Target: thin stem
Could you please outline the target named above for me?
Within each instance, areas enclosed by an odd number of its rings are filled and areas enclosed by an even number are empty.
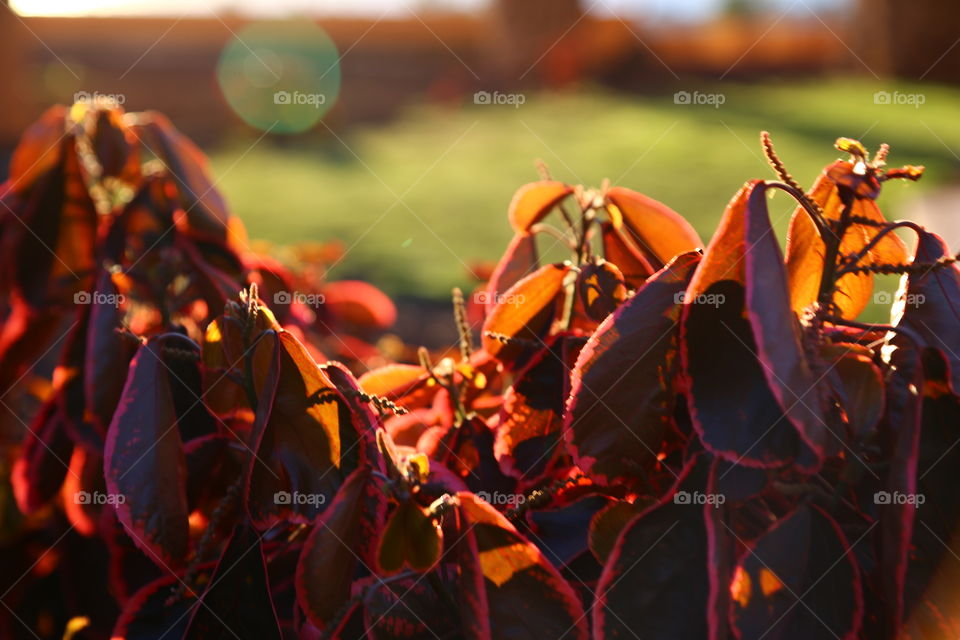
[[[764,181],[766,186],[779,189],[791,195],[806,212],[814,223],[823,238],[835,235],[834,231],[826,221],[818,207],[809,199],[803,191],[783,182],[771,181]]]
[[[852,268],[857,266],[858,262],[868,255],[869,252],[888,234],[899,228],[908,228],[919,234],[923,231],[922,227],[910,221],[898,221],[889,224],[881,229],[860,251],[846,259],[846,263],[837,273],[837,279],[851,272]]]
[[[837,269],[842,239],[850,225],[850,217],[854,200],[851,196],[849,201],[845,203],[840,219],[837,224],[835,232],[823,239],[825,247],[824,260],[824,266],[819,286],[817,299],[822,308],[828,309],[832,305],[834,292],[838,283]]]
[[[912,341],[917,349],[922,348],[924,342],[920,335],[913,330],[907,327],[890,325],[889,324],[865,323],[846,319],[836,316],[829,315],[824,317],[824,320],[833,324],[841,326],[845,326],[869,332],[881,331],[898,333]]]
[[[531,227],[530,231],[533,233],[537,233],[544,232],[562,241],[571,251],[576,252],[577,250],[577,245],[575,241],[570,238],[567,234],[550,225],[540,223]]]

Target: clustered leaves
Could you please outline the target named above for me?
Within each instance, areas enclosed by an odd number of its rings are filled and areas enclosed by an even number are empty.
[[[377,349],[344,332],[389,325],[390,305],[365,289],[325,319],[270,303],[272,293],[310,280],[248,253],[203,167],[201,154],[158,116],[77,107],[51,111],[25,136],[1,196],[13,215],[3,218],[5,314],[0,350],[4,376],[40,378],[30,365],[45,351],[59,354],[47,384],[17,385],[18,411],[33,415],[11,474],[25,548],[65,532],[70,542],[52,573],[64,588],[104,595],[95,606],[73,597],[35,612],[61,626],[72,616],[91,616],[74,637],[149,638],[710,638],[930,638],[957,637],[956,572],[951,538],[960,515],[955,479],[960,419],[960,271],[941,238],[909,222],[887,222],[876,203],[884,181],[921,176],[922,168],[885,169],[886,146],[872,160],[859,142],[842,138],[836,145],[851,157],[829,164],[806,193],[790,177],[764,133],[764,147],[781,181],[751,180],[732,198],[708,247],[679,213],[624,187],[583,188],[544,177],[518,190],[507,215],[516,235],[489,277],[469,298],[453,293],[459,344],[446,352],[400,349],[396,363],[368,356]],[[856,321],[872,296],[874,272],[903,274],[889,325]],[[768,200],[778,189],[796,201],[785,256],[770,222]],[[124,295],[122,304],[71,305],[73,294],[91,287]],[[105,559],[110,571],[75,578],[84,551]],[[44,576],[31,574],[10,587],[20,603],[43,586]],[[556,244],[569,249],[568,261],[543,265],[538,254]],[[78,491],[114,497],[109,504],[79,503]],[[35,235],[55,251],[25,253]],[[155,170],[139,159],[145,149],[159,151]],[[918,237],[912,257],[897,229]],[[344,358],[352,343],[366,355]],[[44,153],[59,134],[66,142]]]

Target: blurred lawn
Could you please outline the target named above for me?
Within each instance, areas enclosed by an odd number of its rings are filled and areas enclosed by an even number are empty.
[[[339,238],[350,249],[344,261],[333,270],[332,278],[363,276],[393,294],[439,298],[448,296],[451,286],[472,284],[466,266],[477,260],[495,260],[512,236],[505,214],[514,189],[537,177],[533,161],[542,159],[558,179],[597,186],[605,178],[662,200],[688,218],[707,241],[727,201],[747,178],[773,178],[759,149],[758,132],[769,129],[782,159],[799,182],[808,187],[823,165],[842,155],[831,146],[837,136],[860,138],[872,152],[882,142],[891,143],[890,164],[926,164],[928,173],[919,184],[888,183],[880,202],[889,218],[898,217],[898,207],[911,195],[958,179],[960,160],[951,148],[960,148],[960,128],[956,124],[960,90],[924,85],[896,85],[857,79],[837,79],[819,83],[698,86],[700,92],[723,92],[726,100],[720,108],[674,104],[672,95],[637,98],[596,90],[573,93],[530,95],[522,107],[469,105],[461,109],[421,108],[386,126],[356,130],[342,140],[329,135],[285,142],[239,140],[211,152],[214,171],[234,211],[245,221],[251,236],[281,243]],[[922,92],[926,102],[921,106],[874,104],[874,91]],[[792,207],[784,196],[777,196],[770,210],[782,239]]]

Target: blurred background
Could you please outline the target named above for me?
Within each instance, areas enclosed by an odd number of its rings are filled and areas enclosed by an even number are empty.
[[[838,135],[861,139],[871,151],[883,142],[891,143],[890,164],[926,164],[927,174],[918,184],[888,183],[880,203],[889,218],[912,217],[941,233],[956,251],[960,234],[960,126],[960,6],[953,0],[223,0],[0,0],[0,176],[21,131],[49,105],[111,94],[129,111],[159,109],[208,152],[217,184],[256,242],[282,257],[284,245],[304,241],[338,242],[343,253],[329,277],[368,279],[399,299],[400,307],[447,309],[451,286],[470,288],[487,263],[497,258],[512,235],[505,214],[515,188],[538,177],[534,163],[541,159],[555,178],[597,187],[605,178],[662,200],[692,221],[705,240],[711,235],[727,200],[750,177],[772,177],[757,142],[760,130],[769,130],[788,169],[806,186],[837,153],[831,145]],[[771,209],[779,231],[784,231],[792,206],[779,197]],[[868,313],[883,320],[879,306]]]

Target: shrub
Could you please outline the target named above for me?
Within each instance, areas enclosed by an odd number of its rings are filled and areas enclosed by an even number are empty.
[[[957,460],[960,272],[942,239],[911,222],[887,222],[875,203],[885,180],[920,178],[922,167],[886,168],[886,146],[871,158],[857,140],[837,140],[849,158],[829,164],[807,192],[790,177],[764,133],[763,146],[780,180],[748,182],[731,200],[707,248],[682,216],[644,195],[616,185],[592,189],[543,178],[518,190],[508,212],[516,235],[490,276],[468,299],[454,291],[458,348],[380,367],[369,338],[393,321],[391,303],[368,284],[323,282],[310,262],[286,268],[247,251],[239,223],[227,213],[196,149],[157,114],[124,114],[109,106],[51,110],[25,134],[2,192],[4,320],[0,350],[11,415],[32,416],[12,469],[12,488],[22,516],[7,527],[5,548],[21,556],[4,599],[23,624],[56,638],[67,624],[76,638],[711,638],[947,638],[956,627],[952,536],[960,511],[952,480]],[[890,324],[865,324],[855,319],[872,298],[876,273],[902,274]],[[766,208],[774,190],[796,200],[784,257]],[[537,255],[545,240],[569,248],[568,261],[542,265]],[[918,236],[912,256],[897,230]],[[472,328],[482,322],[479,349]]]

